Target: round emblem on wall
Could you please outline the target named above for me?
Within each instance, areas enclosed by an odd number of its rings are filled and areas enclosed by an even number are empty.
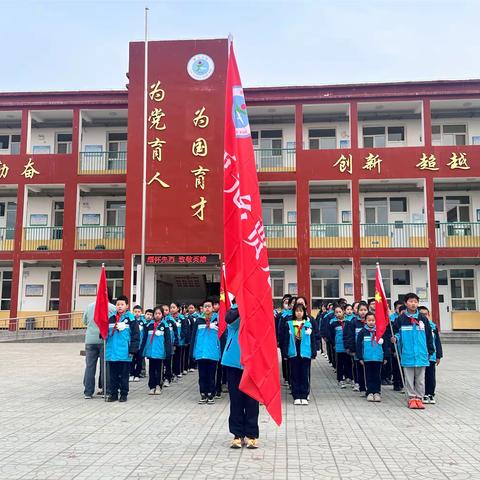
[[[215,65],[213,59],[209,56],[205,54],[197,54],[192,57],[189,61],[187,65],[187,69],[188,73],[193,79],[202,81],[210,78],[214,71]]]

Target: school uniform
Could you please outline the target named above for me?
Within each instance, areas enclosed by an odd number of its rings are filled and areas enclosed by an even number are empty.
[[[199,377],[199,388],[201,395],[205,395],[209,398],[213,398],[216,390],[215,383],[217,364],[220,359],[220,342],[218,336],[218,316],[214,315],[208,320],[203,313],[197,320],[192,332],[192,356],[197,362]]]
[[[335,317],[332,308],[323,314],[320,329],[324,333],[325,337],[328,361],[333,366],[331,367],[336,368],[336,361],[334,345],[331,340],[330,335],[330,323]]]
[[[365,327],[365,321],[356,316],[345,326],[344,333],[344,343],[347,349],[349,349],[351,354],[353,354],[353,358],[354,366],[353,365],[355,381],[358,384],[360,392],[366,392],[365,375],[365,368],[360,362],[357,353],[357,349],[356,342],[358,337],[358,333]]]
[[[140,347],[139,349],[132,359],[130,371],[130,376],[139,378],[142,371],[144,358],[143,351]],[[140,339],[139,341],[141,346],[143,343],[144,334],[144,330],[146,323],[144,315],[141,315],[136,319],[138,324],[139,330]]]
[[[127,311],[122,315],[117,314],[110,316],[108,334],[106,341],[106,360],[108,364],[110,381],[109,391],[112,398],[117,398],[119,389],[121,396],[127,396],[129,391],[129,375],[131,363],[133,355],[137,352],[140,346],[140,337],[138,324],[131,312]]]
[[[188,322],[188,334],[185,340],[185,353],[186,365],[188,369],[195,369],[196,365],[195,361],[191,358],[191,334],[195,323],[199,313],[195,312],[191,314],[186,314],[185,317]]]
[[[366,392],[367,396],[371,394],[381,394],[381,370],[384,360],[389,357],[389,346],[385,340],[380,344],[375,340],[376,327],[371,328],[366,325],[359,331],[356,342],[356,354],[359,360],[363,360],[365,369]]]
[[[341,321],[335,317],[330,321],[329,330],[329,338],[332,345],[334,345],[336,361],[336,369],[337,381],[340,382],[346,379],[351,379],[351,361],[350,357],[347,353],[345,348],[343,332],[347,322]]]
[[[284,326],[284,332],[282,336],[283,341],[282,348],[282,356],[289,359],[291,392],[294,399],[306,400],[310,390],[310,373],[311,359],[316,357],[317,352],[316,345],[313,333],[313,326],[309,318],[299,320],[295,319],[291,319],[286,322]]]
[[[285,329],[285,323],[288,318],[291,318],[292,313],[292,309],[282,309],[277,315],[275,319],[275,323],[277,334],[277,344],[280,348],[284,341],[283,337]],[[285,382],[289,382],[289,368],[288,359],[282,355],[282,376]]]
[[[435,398],[436,378],[436,363],[437,359],[441,359],[443,356],[443,350],[439,333],[437,326],[435,323],[429,320],[430,326],[431,327],[435,351],[429,358],[429,365],[426,369],[425,374],[425,396],[427,396],[431,399]]]
[[[435,352],[432,333],[430,324],[427,318],[417,311],[413,314],[405,311],[395,320],[393,328],[397,339],[397,343],[404,373],[405,384],[405,388],[409,398],[416,398],[423,400],[425,393],[425,370],[429,365],[429,357]]]
[[[239,387],[243,372],[243,367],[240,362],[240,348],[238,336],[239,336],[240,319],[237,305],[234,304],[226,314],[227,332],[226,345],[222,356],[221,363],[225,368],[226,372],[230,401],[229,430],[236,438],[259,438],[259,432],[258,417],[259,415],[259,403],[248,395],[241,391]]]
[[[172,315],[171,314],[166,317],[175,323],[177,331],[176,338],[175,351],[173,355],[173,374],[178,377],[182,375],[184,370],[186,370],[185,353],[185,348],[186,340],[189,336],[189,322],[182,314]]]
[[[164,361],[165,371],[165,378],[170,384],[173,380],[173,358],[176,347],[178,343],[178,332],[176,323],[172,317],[169,315],[164,319],[169,328],[170,336],[172,347],[170,354]]]
[[[144,332],[143,353],[145,357],[149,359],[149,374],[148,385],[151,390],[157,387],[163,388],[163,381],[164,361],[170,357],[172,348],[170,332],[168,323],[163,319],[158,322],[152,319],[146,326]]]

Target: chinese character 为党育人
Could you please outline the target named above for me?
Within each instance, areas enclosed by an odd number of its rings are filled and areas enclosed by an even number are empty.
[[[428,156],[424,153],[423,153],[419,163],[415,166],[421,170],[427,170],[436,171],[440,169],[437,166],[436,159],[435,155],[432,154]]]
[[[205,188],[205,174],[211,170],[205,168],[200,165],[197,169],[193,170],[191,170],[191,173],[193,173],[195,177],[195,188],[196,188],[200,187],[203,191]]]
[[[165,96],[165,91],[161,88],[160,87],[161,83],[162,82],[158,81],[157,82],[151,85],[150,88],[149,96],[152,101],[159,102],[163,101],[163,100]]]
[[[165,123],[161,124],[161,120],[165,115],[161,108],[154,108],[150,113],[148,120],[150,124],[149,128],[152,129],[153,128],[157,130],[164,130],[166,129],[166,125]]]
[[[346,158],[346,156],[342,154],[335,164],[332,166],[336,167],[338,166],[340,172],[342,173],[347,172],[352,175],[352,167],[353,161],[352,156],[350,153]]]
[[[25,177],[27,179],[32,179],[35,175],[41,173],[34,168],[34,163],[30,157],[28,163],[24,166],[24,170],[21,175]]]
[[[447,164],[452,170],[455,169],[459,169],[466,170],[470,169],[470,166],[468,165],[468,161],[467,157],[465,153],[461,153],[457,157],[457,153],[453,152],[451,157],[450,158],[451,161]]]
[[[9,168],[7,164],[3,163],[0,160],[0,178],[6,178],[8,174],[9,170]]]
[[[205,220],[204,219],[204,210],[207,203],[207,202],[204,197],[200,197],[200,201],[197,204],[191,205],[191,209],[197,209],[197,211],[191,216],[195,216],[201,221]]]
[[[147,143],[152,147],[152,159],[154,160],[161,161],[162,159],[162,148],[165,143],[166,145],[166,141],[160,140],[157,136],[154,140]]]
[[[202,108],[196,111],[195,112],[195,117],[193,118],[193,122],[195,126],[201,128],[205,128],[208,126],[209,122],[209,118],[205,113],[205,107],[202,107]]]
[[[151,185],[154,181],[156,181],[164,188],[168,188],[171,186],[169,185],[160,179],[160,173],[157,171],[147,184],[147,185]]]
[[[375,155],[371,153],[369,153],[369,154],[365,159],[365,163],[362,169],[366,169],[370,171],[376,168],[377,168],[379,174],[381,171],[381,164],[383,160],[378,156],[380,155]]]
[[[207,141],[203,138],[199,137],[193,142],[192,147],[192,151],[193,155],[198,156],[204,157],[207,156],[208,150]]]

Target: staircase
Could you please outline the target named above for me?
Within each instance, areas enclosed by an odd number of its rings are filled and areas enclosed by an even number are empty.
[[[440,331],[440,337],[443,344],[480,344],[480,331],[472,331],[466,330],[464,331],[450,331],[446,332]]]

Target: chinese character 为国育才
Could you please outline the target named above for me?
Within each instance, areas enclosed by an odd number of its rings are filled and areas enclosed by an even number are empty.
[[[191,170],[191,173],[193,173],[195,177],[195,188],[196,188],[200,187],[203,191],[205,188],[205,174],[211,170],[205,168],[200,165],[197,169],[193,170]]]
[[[373,169],[377,168],[379,174],[381,171],[381,164],[383,160],[378,156],[380,155],[375,155],[371,153],[369,153],[369,154],[365,159],[365,163],[362,169],[366,169],[370,171]]]
[[[156,181],[164,188],[168,188],[171,186],[169,185],[160,179],[160,173],[157,171],[147,184],[147,185],[151,185],[154,181]]]
[[[195,126],[201,128],[205,128],[208,126],[209,122],[209,117],[204,113],[205,111],[205,107],[202,107],[202,108],[196,111],[195,113],[195,117],[193,118],[193,122]]]
[[[164,123],[162,124],[160,123],[162,119],[165,115],[161,108],[154,108],[150,113],[148,120],[150,124],[149,128],[152,129],[153,128],[157,130],[165,130],[166,128],[166,124]]]
[[[165,91],[161,88],[160,87],[161,83],[162,82],[158,81],[157,82],[151,85],[150,88],[149,96],[152,101],[160,102],[164,100],[165,95]]]
[[[207,141],[203,138],[199,137],[193,142],[192,147],[192,151],[193,155],[198,156],[204,157],[207,156],[208,150]]]
[[[352,159],[352,155],[350,153],[346,158],[346,156],[342,154],[335,164],[333,165],[334,167],[338,166],[341,173],[347,172],[352,175],[352,165],[353,163]]]
[[[166,145],[166,141],[160,140],[157,136],[154,140],[147,143],[152,147],[152,159],[154,160],[161,161],[162,159],[162,148],[165,143]]]
[[[204,219],[204,210],[207,203],[207,202],[204,197],[200,197],[200,201],[197,204],[191,205],[191,209],[197,209],[197,211],[191,216],[197,216],[197,218],[201,221],[205,220]]]
[[[35,175],[41,173],[34,168],[34,163],[30,157],[28,163],[24,166],[24,170],[21,175],[25,177],[27,179],[32,179]]]
[[[451,157],[450,158],[451,161],[447,164],[452,170],[455,169],[459,169],[466,170],[470,169],[470,166],[468,165],[468,161],[467,157],[465,153],[461,153],[457,157],[457,153],[453,152]]]
[[[421,170],[427,170],[436,171],[440,169],[437,166],[436,159],[435,155],[432,154],[428,156],[424,153],[423,153],[419,163],[415,166]]]

